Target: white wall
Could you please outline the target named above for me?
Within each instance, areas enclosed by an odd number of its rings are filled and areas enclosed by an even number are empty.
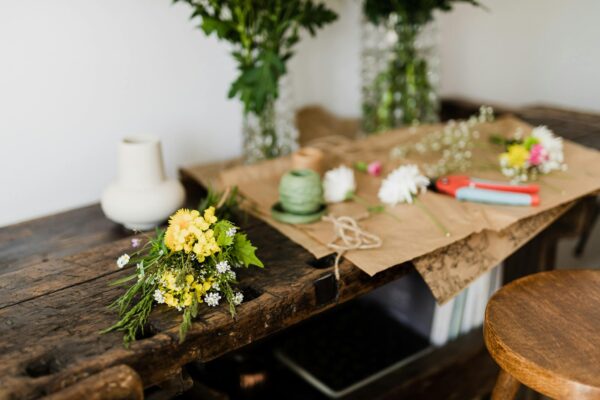
[[[600,111],[600,0],[483,0],[489,9],[489,13],[466,5],[456,7],[456,11],[441,18],[442,45],[441,50],[442,72],[442,93],[459,95],[513,105],[540,102]]]
[[[236,100],[226,100],[226,91],[236,72],[226,44],[205,38],[188,19],[189,11],[184,4],[171,5],[170,0],[38,0],[22,1],[0,0],[0,225],[95,202],[116,171],[116,143],[122,136],[146,131],[161,136],[169,175],[174,176],[179,165],[232,157],[241,151],[241,107]],[[514,105],[536,101],[600,110],[600,25],[593,19],[600,14],[600,2],[593,0],[483,0],[492,11],[488,12],[460,5],[454,13],[440,17],[442,76],[441,94],[459,95]],[[297,105],[319,103],[342,115],[358,115],[360,110],[359,49],[360,0],[327,0],[340,14],[339,22],[323,30],[316,39],[304,40],[291,67]]]

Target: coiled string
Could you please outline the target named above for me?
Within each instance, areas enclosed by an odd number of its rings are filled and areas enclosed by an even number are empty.
[[[357,221],[365,218],[369,215],[367,214],[356,219],[349,216],[343,216],[337,217],[330,215],[322,217],[323,221],[332,222],[335,236],[333,240],[327,244],[327,247],[337,252],[335,260],[335,277],[338,282],[340,278],[339,267],[339,262],[342,256],[349,250],[372,249],[381,247],[382,241],[380,237],[364,230],[359,225]]]

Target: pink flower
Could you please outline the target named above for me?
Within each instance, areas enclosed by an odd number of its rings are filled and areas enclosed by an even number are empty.
[[[382,171],[382,163],[379,161],[372,161],[367,167],[367,172],[371,175],[376,177],[380,175]]]
[[[530,152],[529,160],[528,160],[530,165],[535,166],[539,165],[548,160],[548,153],[545,149],[541,144],[536,144],[531,147]]]
[[[137,248],[141,243],[141,239],[139,238],[133,238],[132,237],[131,242],[132,247]]]

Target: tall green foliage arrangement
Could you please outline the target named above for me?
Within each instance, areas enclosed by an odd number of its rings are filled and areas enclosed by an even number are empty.
[[[388,130],[403,125],[425,122],[433,122],[437,120],[438,102],[431,76],[427,56],[417,42],[419,35],[423,32],[423,27],[433,20],[435,10],[446,12],[452,10],[454,3],[462,2],[478,6],[477,0],[365,0],[363,11],[367,22],[376,26],[382,26],[389,31],[388,39],[393,36],[395,40],[389,49],[388,54],[371,56],[367,61],[363,59],[363,70],[363,126],[366,133]],[[364,53],[369,54],[369,49],[363,49]],[[375,46],[382,46],[379,42]]]
[[[179,2],[187,3],[192,9],[191,19],[199,21],[199,28],[208,36],[213,35],[233,45],[232,55],[237,64],[238,76],[232,84],[228,94],[229,98],[237,97],[243,102],[245,114],[255,114],[261,122],[261,134],[269,139],[262,141],[265,146],[261,150],[265,159],[275,157],[286,151],[278,141],[278,135],[272,122],[274,102],[279,97],[279,81],[287,71],[287,63],[294,53],[294,48],[300,39],[300,32],[304,30],[314,36],[317,30],[336,19],[337,15],[323,4],[310,0],[175,0],[175,4]]]

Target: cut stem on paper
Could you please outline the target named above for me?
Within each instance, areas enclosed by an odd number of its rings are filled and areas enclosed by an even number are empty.
[[[424,203],[420,201],[418,197],[415,196],[414,199],[415,203],[431,220],[442,232],[447,237],[451,236],[451,234],[447,228],[444,225],[427,207]]]

